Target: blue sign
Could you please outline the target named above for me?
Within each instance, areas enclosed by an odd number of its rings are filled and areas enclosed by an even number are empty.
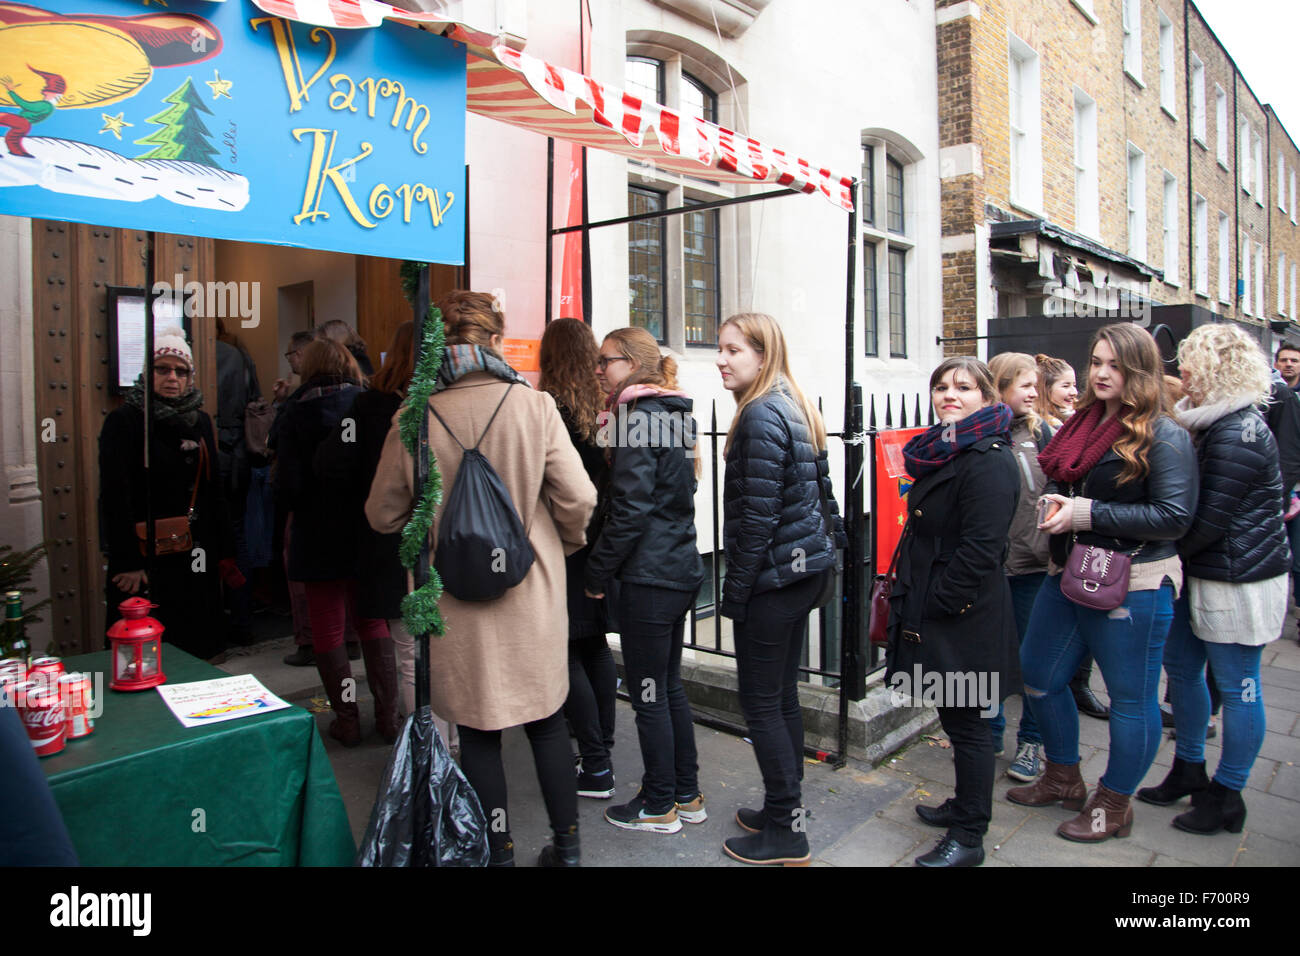
[[[466,199],[464,194],[465,46],[401,24],[354,30],[314,27],[267,16],[246,0],[221,3],[173,0],[163,9],[125,0],[62,0],[59,10],[2,2],[0,11],[0,213],[450,264],[463,264]]]

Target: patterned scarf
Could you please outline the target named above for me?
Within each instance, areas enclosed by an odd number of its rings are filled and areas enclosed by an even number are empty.
[[[502,380],[532,388],[528,380],[510,366],[501,356],[480,346],[466,344],[446,345],[433,390],[436,394],[472,372],[484,371]]]
[[[908,475],[915,480],[937,470],[953,459],[962,451],[989,436],[1002,435],[1010,442],[1009,432],[1013,416],[1010,408],[1006,404],[998,403],[980,409],[960,421],[953,423],[937,423],[913,438],[904,446],[903,453]]]
[[[204,400],[201,391],[193,387],[188,393],[176,398],[170,398],[154,394],[152,404],[152,416],[155,423],[177,421],[190,428],[195,426]],[[143,387],[143,375],[126,391],[125,404],[143,411],[144,396]]]
[[[1070,417],[1039,456],[1039,463],[1047,477],[1059,482],[1072,483],[1085,476],[1110,449],[1123,432],[1123,409],[1103,425],[1101,420],[1105,412],[1105,402],[1096,401],[1085,410]]]

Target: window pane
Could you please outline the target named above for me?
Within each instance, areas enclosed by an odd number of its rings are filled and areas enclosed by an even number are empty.
[[[888,223],[887,227],[890,232],[904,233],[904,221],[903,168],[901,164],[887,157],[887,166],[886,173],[887,183]]]
[[[720,310],[719,295],[719,276],[718,233],[719,213],[717,209],[683,214],[683,250],[685,281],[685,340],[688,345],[715,345]]]
[[[863,242],[863,268],[864,338],[866,355],[875,356],[879,354],[877,334],[878,324],[876,243]]]
[[[717,123],[717,97],[709,88],[689,74],[683,73],[682,100],[682,113],[715,124]]]
[[[644,328],[660,342],[665,341],[664,274],[665,224],[663,219],[629,223],[629,323]],[[665,196],[657,191],[629,186],[629,214],[633,215],[664,210]]]
[[[906,289],[906,250],[890,248],[889,254],[890,356],[906,357],[906,331],[905,327],[906,315],[905,297]]]
[[[875,225],[875,179],[874,148],[870,146],[863,146],[862,194],[861,198],[862,210],[862,220],[864,224]]]
[[[629,57],[626,62],[625,77],[625,91],[645,101],[661,103],[663,98],[662,65],[658,60],[641,57]]]

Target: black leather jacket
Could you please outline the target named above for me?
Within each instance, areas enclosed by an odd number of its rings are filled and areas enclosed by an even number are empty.
[[[1117,480],[1124,463],[1112,447],[1084,477],[1068,486],[1049,479],[1045,492],[1091,499],[1091,530],[1077,533],[1078,543],[1131,552],[1141,546],[1141,550],[1132,560],[1141,564],[1177,554],[1176,542],[1186,534],[1195,515],[1199,493],[1198,464],[1190,435],[1180,424],[1166,416],[1155,421],[1153,442],[1147,454],[1149,468],[1145,477],[1120,485]],[[1074,535],[1068,533],[1051,536],[1050,549],[1053,562],[1060,567],[1065,564]]]

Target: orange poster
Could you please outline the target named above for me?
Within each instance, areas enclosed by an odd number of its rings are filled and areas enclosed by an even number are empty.
[[[875,537],[876,573],[885,573],[904,528],[907,513],[906,496],[913,481],[907,474],[902,452],[904,445],[913,437],[925,431],[923,427],[911,428],[880,431],[875,444],[876,488],[873,506],[875,515]]]
[[[539,371],[540,340],[505,338],[503,345],[503,356],[511,367],[520,372],[535,372]]]

